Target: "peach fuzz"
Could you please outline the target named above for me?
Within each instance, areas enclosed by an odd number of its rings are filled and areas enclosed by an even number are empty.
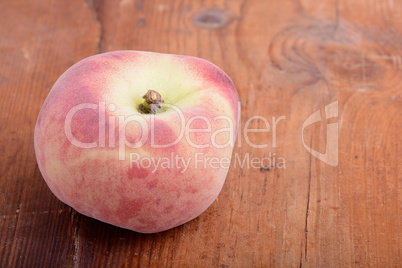
[[[56,82],[45,101],[38,117],[34,135],[35,151],[39,168],[51,191],[62,201],[83,214],[113,225],[144,233],[160,232],[182,224],[197,217],[214,202],[221,190],[228,172],[228,165],[213,165],[207,161],[213,158],[230,160],[238,126],[238,94],[229,77],[221,70],[211,63],[195,57],[132,51],[116,51],[89,57],[70,67]],[[150,89],[159,92],[165,101],[163,108],[156,115],[140,113],[138,106],[145,101],[142,97]],[[147,165],[165,159],[165,166]],[[180,161],[176,163],[176,158],[182,158],[188,162],[187,169]],[[190,130],[183,135],[183,119]]]

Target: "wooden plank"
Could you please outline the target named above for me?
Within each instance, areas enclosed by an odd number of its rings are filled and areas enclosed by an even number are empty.
[[[400,235],[401,129],[402,29],[402,3],[398,1],[260,1],[256,0],[230,1],[145,1],[137,0],[105,1],[79,0],[63,1],[42,0],[38,1],[7,1],[0,4],[0,110],[1,153],[0,176],[0,266],[54,267],[121,266],[207,266],[234,267],[265,266],[400,266]],[[132,49],[198,56],[214,62],[229,74],[239,91],[242,113],[241,127],[228,177],[219,198],[208,210],[195,220],[169,231],[151,235],[140,234],[112,226],[79,214],[52,196],[37,167],[33,149],[33,131],[37,115],[50,88],[63,71],[82,58],[98,53],[121,49]],[[339,164],[333,167],[315,158],[302,145],[324,153],[327,143],[327,124],[339,123]],[[247,157],[261,159],[265,157],[280,163],[283,158],[287,166],[278,166],[267,171],[239,165]],[[270,122],[271,132],[246,134],[242,131],[249,120],[249,128],[264,128],[264,122],[252,116],[262,116]],[[326,120],[324,107],[338,101],[337,117]],[[318,110],[323,120],[303,129],[304,120]],[[255,148],[252,144],[266,144],[267,148]]]
[[[96,43],[99,27],[93,19],[91,11],[87,4],[81,1],[37,1],[28,3],[23,1],[10,1],[1,3],[0,30],[0,53],[1,65],[0,69],[1,103],[1,150],[2,154],[0,188],[0,267],[43,267],[72,266],[75,254],[75,243],[76,223],[73,219],[71,209],[52,196],[37,167],[33,147],[33,132],[36,119],[42,104],[52,85],[64,70],[75,62],[96,52]]]

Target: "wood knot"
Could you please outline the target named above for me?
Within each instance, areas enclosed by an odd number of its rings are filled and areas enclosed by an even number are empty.
[[[319,59],[321,63],[325,63],[327,72],[324,74],[329,78],[335,77],[334,82],[335,84],[336,79],[356,83],[363,85],[367,83],[375,83],[381,80],[384,75],[386,70],[381,62],[381,55],[376,55],[373,53],[369,53],[365,51],[360,47],[329,45],[328,44]]]
[[[271,43],[269,50],[272,65],[281,72],[290,75],[298,73],[304,73],[298,77],[297,84],[305,86],[314,84],[321,79],[331,85],[343,88],[374,88],[382,91],[388,88],[397,88],[400,82],[401,64],[400,56],[394,52],[396,47],[390,49],[381,45],[382,37],[368,35],[366,29],[358,28],[343,21],[338,26],[325,21],[307,20],[306,23],[289,27],[278,33]]]
[[[194,16],[193,21],[196,26],[202,28],[212,29],[216,29],[221,27],[224,26],[227,21],[226,15],[226,11],[224,10],[209,10],[202,12]]]

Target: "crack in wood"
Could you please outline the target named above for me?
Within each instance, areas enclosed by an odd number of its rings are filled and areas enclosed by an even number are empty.
[[[304,230],[305,234],[305,239],[304,252],[305,260],[307,261],[308,241],[308,221],[309,209],[310,199],[311,179],[311,155],[310,153],[309,160],[309,175],[308,179],[307,196],[306,213],[305,222],[305,226]],[[301,251],[300,262],[300,267],[302,267],[303,251]],[[311,138],[310,148],[312,148],[313,135],[312,133]]]
[[[300,260],[299,267],[301,268],[302,266],[303,253],[301,250],[300,256]]]
[[[74,241],[74,248],[73,263],[73,267],[78,267],[79,258],[78,253],[79,255],[80,241],[79,236],[80,228],[81,214],[80,214],[73,209],[71,209],[70,218],[71,216],[71,223],[73,227],[73,230],[72,237]]]
[[[99,31],[98,38],[96,42],[96,53],[99,54],[103,52],[104,50],[103,46],[104,38],[104,27],[102,19],[100,18],[99,11],[98,12],[99,7],[95,6],[94,2],[93,1],[95,0],[85,0],[93,15],[93,19],[95,20],[99,27]]]

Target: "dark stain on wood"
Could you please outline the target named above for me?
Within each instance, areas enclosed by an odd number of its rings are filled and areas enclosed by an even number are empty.
[[[142,28],[143,27],[145,26],[145,21],[146,23],[145,18],[139,18],[138,21],[138,26]]]
[[[201,28],[214,29],[220,28],[224,26],[227,21],[226,15],[226,11],[224,10],[217,10],[213,9],[215,10],[210,10],[204,11],[194,16],[193,21],[196,26]]]

